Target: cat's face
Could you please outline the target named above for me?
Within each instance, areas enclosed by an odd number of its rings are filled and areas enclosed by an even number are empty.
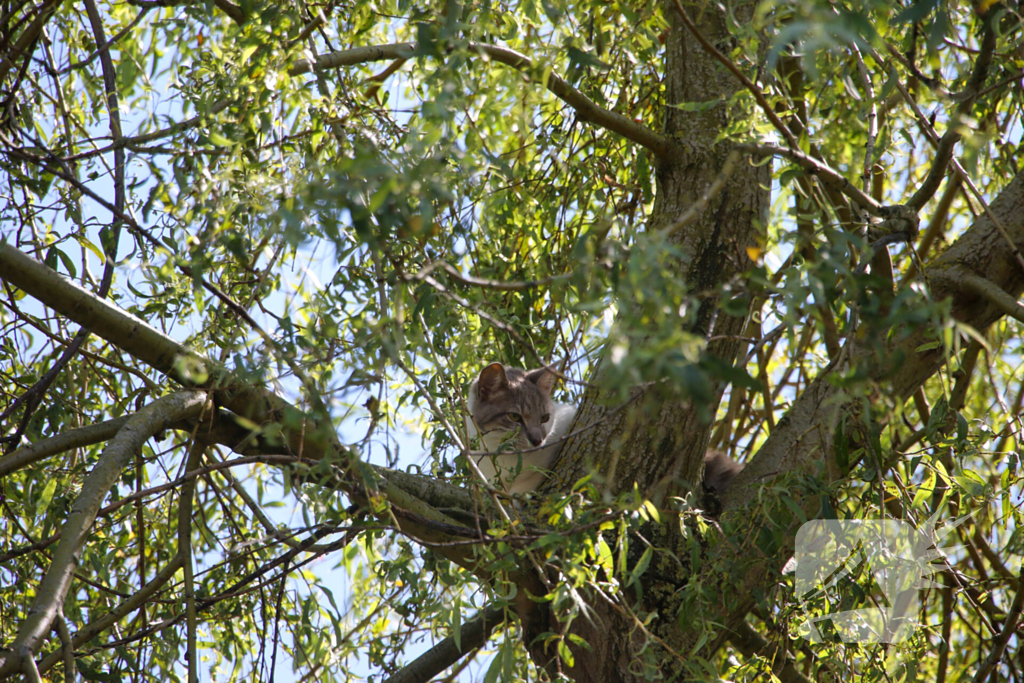
[[[556,377],[544,368],[528,372],[494,363],[483,369],[470,391],[476,393],[471,402],[471,414],[482,436],[494,433],[504,434],[518,430],[516,445],[521,450],[541,445],[551,428],[553,407],[550,395]]]

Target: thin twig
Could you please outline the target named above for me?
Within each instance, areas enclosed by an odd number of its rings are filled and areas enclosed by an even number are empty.
[[[454,293],[429,275],[415,276],[403,273],[399,275],[406,281],[421,281],[429,285],[445,297],[465,308],[472,311],[496,328],[508,334],[537,360],[539,364],[560,378],[563,378],[560,372],[546,363],[534,346],[519,334],[516,330],[488,313],[466,299]]]
[[[408,280],[423,280],[434,271],[439,269],[443,270],[453,279],[462,284],[479,288],[500,291],[524,291],[538,287],[543,287],[571,277],[572,273],[551,276],[537,280],[517,281],[508,282],[478,278],[462,274],[457,268],[445,261],[433,261],[422,267],[416,275],[404,277]]]
[[[977,671],[973,679],[974,683],[983,683],[987,678],[1001,658],[1006,645],[1009,640],[1017,631],[1018,622],[1024,602],[1024,573],[1023,571],[1017,583],[1016,594],[1001,630],[991,641],[991,650]]]
[[[779,156],[787,158],[809,171],[831,187],[844,194],[855,202],[864,210],[874,216],[879,216],[882,208],[880,204],[858,188],[837,171],[828,166],[825,162],[817,160],[796,149],[790,149],[772,145],[749,143],[740,143],[733,146],[738,150],[766,156]]]
[[[133,30],[138,23],[148,14],[150,8],[143,8],[137,14],[135,18],[103,45],[98,48],[84,59],[77,62],[72,63],[55,73],[61,77],[72,71],[87,67],[98,57],[118,42],[126,35]]]
[[[661,158],[674,151],[675,145],[669,138],[619,113],[602,108],[557,74],[545,72],[537,67],[531,59],[511,49],[482,43],[470,42],[467,47],[466,54],[476,53],[484,57],[523,72],[529,77],[535,70],[538,78],[549,91],[572,107],[580,121],[592,123],[618,134],[645,147]],[[408,42],[355,48],[321,55],[312,61],[304,59],[296,60],[288,71],[293,76],[312,72],[378,61],[388,61],[409,58],[421,53],[419,43]]]
[[[746,77],[738,67],[703,36],[688,15],[679,0],[673,0],[676,8],[683,22],[705,50],[732,72],[736,77],[752,94],[760,107],[774,127],[781,133],[791,147],[798,148],[798,141],[791,131],[777,115],[758,87]]]
[[[61,372],[79,352],[89,337],[89,329],[82,327],[72,342],[48,371],[0,416],[0,423],[24,404],[22,417],[15,433],[8,438],[8,442],[12,447],[19,442],[35,411],[41,403],[49,388]],[[85,0],[85,6],[99,51],[105,92],[111,137],[115,142],[120,139],[122,130],[116,71],[110,55],[101,17],[94,0]],[[123,148],[118,148],[114,156],[114,204],[112,212],[115,216],[110,240],[104,244],[104,268],[97,296],[106,298],[112,282],[122,224],[117,214],[123,215],[126,200],[125,181],[125,156]]]
[[[853,43],[852,50],[857,60],[858,72],[861,78],[869,104],[867,138],[865,146],[865,154],[862,177],[865,193],[869,192],[871,183],[874,151],[878,132],[878,115],[874,90],[870,74],[859,49]]]

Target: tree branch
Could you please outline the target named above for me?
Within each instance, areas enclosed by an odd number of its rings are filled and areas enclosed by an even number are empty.
[[[798,148],[798,142],[792,132],[778,116],[761,91],[728,57],[723,54],[702,35],[685,10],[679,0],[673,0],[678,13],[683,22],[705,50],[728,69],[752,94],[760,107],[774,127],[782,134],[789,146],[795,149]]]
[[[907,203],[915,212],[919,212],[933,196],[938,189],[953,159],[954,146],[961,140],[960,125],[961,121],[970,114],[974,104],[988,75],[997,41],[992,22],[995,12],[990,12],[983,18],[984,26],[981,48],[965,90],[965,94],[950,122],[949,127],[939,140],[932,125],[923,115],[901,82],[896,78],[896,84],[900,93],[911,106],[924,132],[932,141],[937,143],[936,154],[927,175]],[[875,52],[876,59],[880,59]]]
[[[140,319],[97,297],[63,276],[5,243],[0,242],[0,278],[16,286],[70,319],[90,328],[94,333],[185,386],[199,386],[213,392],[221,406],[258,424],[275,423],[282,425],[282,449],[312,462],[328,456],[348,465],[356,457],[341,445],[331,427],[326,439],[308,415],[272,392],[238,381],[228,370],[157,331]],[[413,514],[398,523],[404,532],[421,541],[435,544],[447,558],[469,569],[477,566],[471,549],[444,546],[452,538],[430,526],[417,523],[416,518],[428,519],[440,525],[460,526],[455,521],[389,480],[384,482],[383,492],[391,504]],[[344,491],[358,502],[368,502],[368,494],[363,489],[364,477],[349,476],[341,483]]]
[[[80,428],[69,430],[49,438],[41,440],[18,449],[8,455],[0,457],[0,479],[14,471],[50,456],[70,450],[112,439],[128,420],[130,415],[114,419]]]
[[[193,4],[192,0],[128,0],[128,4],[143,8],[146,10],[153,8],[173,7],[181,5]],[[230,18],[238,24],[243,24],[246,19],[245,15],[241,8],[228,0],[213,0],[213,4]]]
[[[33,654],[38,652],[69,590],[72,576],[84,543],[103,501],[119,478],[123,469],[137,450],[150,438],[164,429],[171,422],[199,415],[207,400],[206,392],[186,391],[168,395],[148,405],[134,415],[113,440],[108,444],[92,472],[88,475],[63,527],[61,539],[31,608],[11,647],[12,652],[0,659],[0,679],[19,670],[22,665],[14,654],[26,649]]]
[[[1016,594],[1002,629],[992,640],[992,649],[975,674],[974,683],[983,683],[1000,660],[1008,640],[1016,633],[1021,612],[1024,605],[1024,573],[1023,571],[1017,583]]]
[[[194,578],[192,538],[192,513],[195,491],[198,477],[186,481],[181,489],[178,505],[178,549],[177,554],[181,556],[184,570],[183,583],[186,619],[186,655],[188,683],[198,683],[197,618]],[[199,468],[206,444],[195,438],[189,446],[185,469],[185,476]]]
[[[64,661],[64,680],[69,683],[75,681],[76,677],[76,670],[74,652],[74,648],[66,620],[61,612],[56,617],[56,627],[61,644],[60,651]]]
[[[37,10],[36,16],[28,26],[22,31],[17,41],[0,60],[0,83],[4,80],[9,69],[15,66],[14,61],[22,56],[35,42],[41,33],[45,24],[60,5],[60,0],[47,0]]]
[[[1014,298],[991,281],[974,273],[964,273],[961,277],[962,284],[967,289],[997,306],[1003,313],[1024,323],[1024,306]]]
[[[571,274],[556,275],[537,280],[519,281],[501,281],[484,279],[462,274],[457,268],[445,261],[432,261],[421,268],[419,272],[414,275],[401,274],[406,281],[421,281],[438,269],[444,270],[451,278],[460,283],[469,286],[498,291],[524,291],[538,287],[546,286],[569,278]]]
[[[249,461],[256,461],[256,458],[241,458],[234,461],[218,463],[201,468],[188,467],[184,476],[173,482],[134,494],[102,510],[100,514],[125,504],[138,497],[152,493],[158,489],[165,490],[182,485],[178,516],[178,549],[175,555],[165,568],[141,589],[110,612],[79,630],[72,639],[72,643],[76,648],[89,641],[129,614],[142,606],[189,561],[182,539],[190,529],[191,512],[194,498],[195,482],[200,475],[216,470],[225,469],[230,465],[239,465]],[[44,673],[59,661],[59,652],[55,652],[43,659],[38,668]],[[299,546],[299,551],[315,552],[317,548],[307,543]]]
[[[770,648],[768,641],[744,620],[729,637],[729,642],[747,657],[761,657],[774,661],[774,656],[769,652]],[[784,662],[781,669],[776,671],[773,665],[773,673],[784,683],[810,683],[809,679],[802,674],[795,666],[793,658],[783,651]]]
[[[19,426],[9,438],[11,444],[17,444],[49,388],[64,368],[79,352],[89,336],[89,330],[83,327],[76,335],[72,342],[48,371],[0,416],[0,423],[24,404],[24,410]],[[85,0],[86,11],[95,37],[101,62],[111,137],[115,144],[122,136],[116,71],[109,53],[109,45],[105,36],[102,20],[94,0]],[[104,245],[105,262],[98,293],[100,299],[107,296],[112,282],[122,224],[119,216],[124,214],[125,196],[125,154],[123,148],[116,148],[114,154],[114,220],[111,238]]]
[[[781,473],[815,476],[824,460],[826,477],[832,480],[842,476],[834,460],[834,440],[839,417],[845,413],[852,433],[846,433],[853,451],[863,436],[858,415],[860,404],[838,400],[843,392],[829,380],[847,371],[856,360],[849,340],[838,360],[829,365],[804,391],[722,498],[725,516],[744,514],[744,526],[755,529],[759,524],[772,525],[771,521],[752,513],[747,506],[753,485],[776,479]],[[1007,312],[1002,307],[977,305],[977,298],[964,296],[964,272],[985,272],[991,284],[1011,298],[1024,291],[1024,275],[1010,252],[1015,245],[1024,244],[1024,174],[1022,170],[991,204],[991,215],[981,215],[960,238],[926,268],[926,280],[932,284],[932,295],[937,300],[952,298],[951,317],[982,331]],[[930,329],[922,328],[892,343],[886,357],[903,359],[898,367],[874,367],[871,372],[885,375],[893,397],[907,399],[942,366],[947,357],[941,348],[919,349],[932,339]],[[781,539],[776,556],[739,559],[734,553],[745,552],[723,543],[718,552],[723,563],[742,562],[747,566],[745,580],[748,586],[755,585],[783,563],[792,549],[797,525],[790,529],[778,530]],[[732,629],[744,618],[753,604],[742,600],[729,614],[721,615]],[[816,509],[820,503],[793,490],[792,497]],[[998,230],[996,220],[1004,227]]]
[[[458,639],[453,635],[446,638],[393,675],[385,680],[384,683],[425,683],[455,663],[467,653],[483,646],[494,629],[504,622],[505,608],[490,606],[462,625]]]
[[[871,215],[879,217],[881,210],[881,205],[824,162],[815,159],[798,150],[769,145],[749,143],[738,143],[733,148],[750,153],[766,156],[778,156],[786,158],[796,163],[820,179],[826,184],[850,198]]]
[[[542,85],[574,109],[579,119],[602,127],[645,147],[660,157],[668,155],[675,148],[670,139],[621,114],[602,108],[558,75],[551,73],[546,76]],[[302,59],[295,62],[289,70],[291,76],[371,62],[405,59],[418,55],[419,43],[408,42],[373,46],[361,47],[338,51],[319,56],[313,61]],[[541,76],[540,70],[531,59],[511,49],[487,44],[471,42],[467,47],[467,52],[473,52],[522,72],[528,77]]]

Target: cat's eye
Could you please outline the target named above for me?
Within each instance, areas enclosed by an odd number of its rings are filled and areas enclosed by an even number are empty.
[[[521,423],[522,421],[522,416],[518,413],[512,412],[507,413],[507,417],[513,421]]]
[[[550,414],[544,414],[541,420],[542,424],[546,424],[550,419]]]

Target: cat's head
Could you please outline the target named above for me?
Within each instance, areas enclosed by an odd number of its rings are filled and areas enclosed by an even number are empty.
[[[517,448],[524,449],[538,446],[543,443],[553,424],[552,417],[554,405],[550,397],[556,376],[545,368],[529,371],[506,367],[499,363],[492,363],[484,368],[470,387],[468,405],[473,419],[482,436],[492,433],[504,434],[518,429]]]

